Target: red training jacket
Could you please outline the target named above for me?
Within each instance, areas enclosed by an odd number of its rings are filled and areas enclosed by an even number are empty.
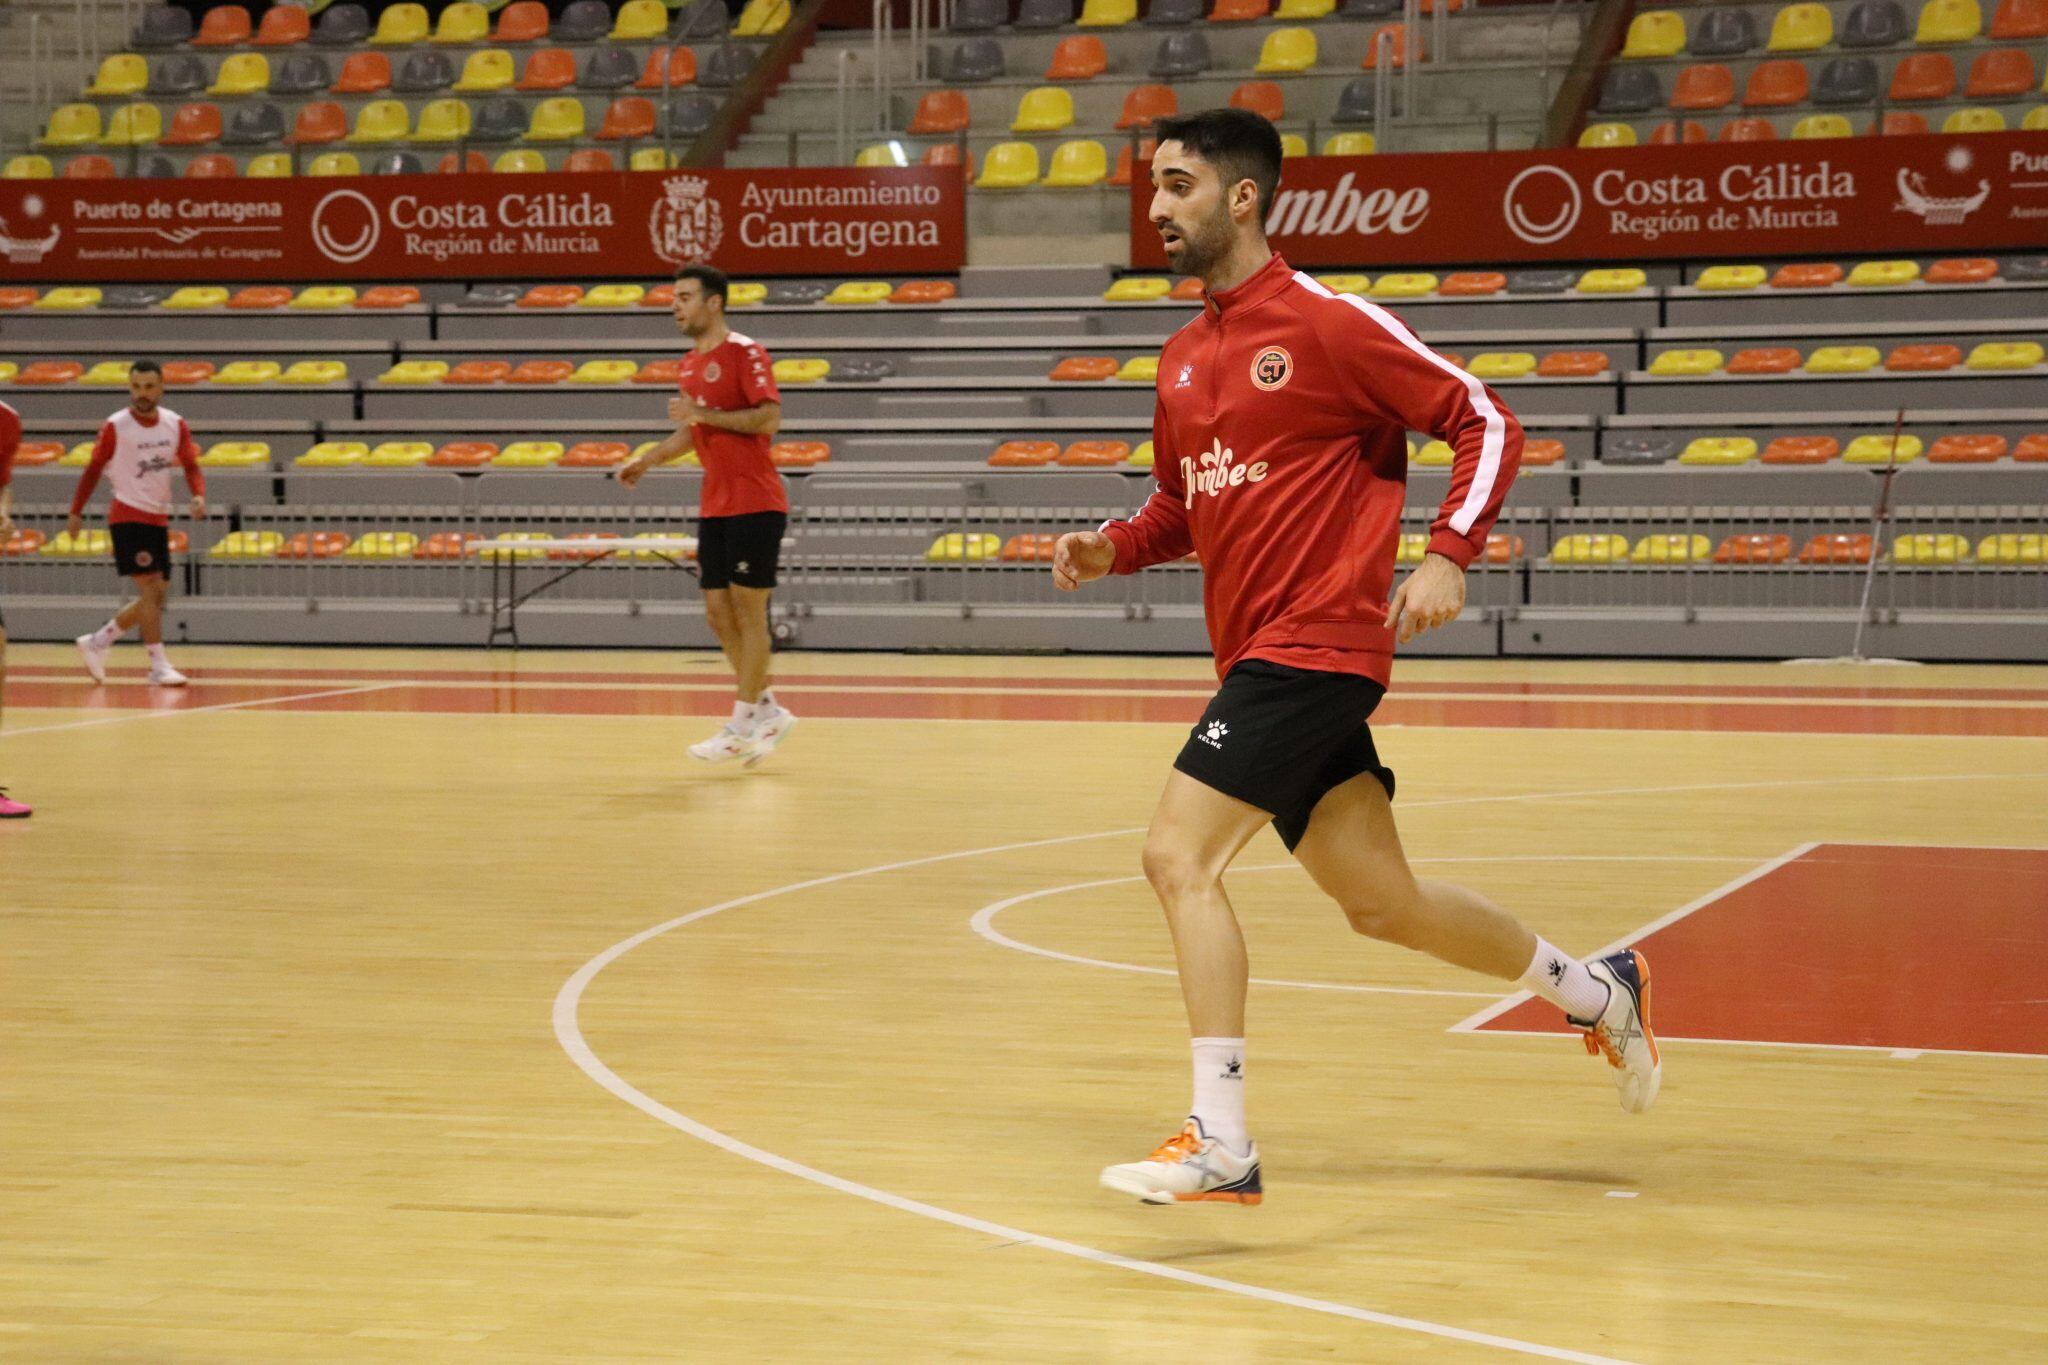
[[[1275,255],[1239,286],[1208,297],[1202,313],[1167,341],[1160,359],[1153,436],[1157,489],[1136,515],[1101,528],[1117,548],[1113,572],[1128,573],[1195,552],[1203,568],[1205,614],[1219,677],[1241,660],[1260,659],[1303,669],[1363,675],[1388,685],[1396,635],[1384,622],[1392,587],[1407,468],[1407,430],[1425,431],[1451,445],[1456,455],[1449,492],[1433,524],[1427,548],[1465,567],[1480,553],[1520,463],[1522,426],[1489,388],[1425,346],[1392,314],[1365,299],[1334,294]]]

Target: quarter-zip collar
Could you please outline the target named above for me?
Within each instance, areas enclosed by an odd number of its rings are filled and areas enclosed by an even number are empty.
[[[1292,279],[1293,271],[1276,251],[1260,268],[1231,289],[1213,293],[1205,292],[1205,308],[1212,319],[1219,319],[1225,311],[1236,310],[1261,302],[1280,293]]]

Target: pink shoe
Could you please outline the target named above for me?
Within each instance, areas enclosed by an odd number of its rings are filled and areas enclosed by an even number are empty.
[[[0,789],[0,819],[24,819],[29,817],[33,812],[31,807],[8,798],[4,789]]]

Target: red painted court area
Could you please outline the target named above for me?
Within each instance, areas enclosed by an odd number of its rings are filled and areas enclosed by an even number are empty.
[[[1819,845],[1636,942],[1651,961],[1653,1024],[1662,1036],[1691,1039],[2048,1055],[2048,849]],[[1531,1000],[1482,1025],[1481,1031],[1562,1032],[1555,1009]]]

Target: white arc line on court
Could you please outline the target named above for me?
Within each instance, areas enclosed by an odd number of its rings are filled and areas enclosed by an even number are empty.
[[[411,685],[403,682],[386,682],[304,693],[192,707],[128,711],[117,715],[51,725],[15,728],[0,732],[0,739],[28,735],[60,732],[118,724],[192,715],[226,712],[389,690]]]
[[[975,933],[997,946],[1072,964],[1127,972],[1177,977],[1175,969],[1110,961],[1062,952],[1014,939],[994,927],[995,916],[1020,904],[1062,894],[1144,881],[1143,874],[1075,883],[1023,893],[981,908],[969,922]],[[1538,855],[1475,856],[1410,859],[1413,865],[1544,862],[1748,862],[1744,859],[1723,856],[1589,855]],[[1500,1000],[1501,992],[1397,987],[1365,984],[1302,981],[1252,977],[1249,984],[1284,988],[1370,994]],[[1297,869],[1293,862],[1230,868],[1232,875]]]

